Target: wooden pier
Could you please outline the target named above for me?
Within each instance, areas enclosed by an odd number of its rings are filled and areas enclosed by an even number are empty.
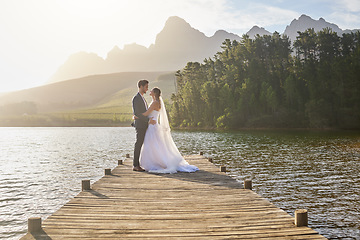
[[[42,229],[30,225],[31,231],[20,239],[166,239],[326,239],[310,228],[305,226],[297,227],[294,223],[294,218],[251,190],[244,189],[243,185],[223,172],[204,157],[199,155],[185,157],[188,162],[199,167],[200,171],[193,173],[161,174],[154,174],[132,171],[132,160],[128,159],[111,171],[111,175],[106,175],[98,181],[91,185],[91,190],[85,190],[80,193],[42,223]]]

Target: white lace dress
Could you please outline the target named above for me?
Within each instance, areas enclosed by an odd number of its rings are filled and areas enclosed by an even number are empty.
[[[184,159],[180,153],[173,140],[170,133],[170,129],[165,129],[161,127],[158,123],[159,117],[159,111],[154,110],[150,113],[149,117],[158,122],[154,125],[150,124],[147,130],[142,148],[140,155],[140,165],[147,171],[157,173],[166,173],[187,172],[194,172],[199,170],[196,166],[190,165]]]

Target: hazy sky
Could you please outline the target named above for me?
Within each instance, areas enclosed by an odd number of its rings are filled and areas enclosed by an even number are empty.
[[[0,92],[28,88],[45,83],[61,64],[65,62],[69,55],[80,51],[93,52],[105,58],[108,52],[116,45],[123,49],[123,44],[137,43],[147,47],[155,41],[156,34],[160,32],[169,16],[178,16],[186,20],[193,27],[203,32],[208,36],[212,36],[216,30],[222,29],[240,35],[246,33],[252,26],[257,25],[266,29],[271,32],[277,31],[282,33],[287,25],[294,19],[298,19],[302,13],[316,19],[322,17],[329,22],[336,23],[341,29],[351,29],[360,28],[360,0],[276,0],[272,1],[264,0],[130,0],[0,0]]]

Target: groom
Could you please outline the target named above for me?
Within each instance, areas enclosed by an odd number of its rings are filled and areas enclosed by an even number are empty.
[[[136,141],[134,150],[133,167],[133,171],[145,171],[140,165],[139,161],[140,153],[144,140],[145,134],[149,123],[154,125],[157,121],[150,119],[150,122],[148,117],[145,117],[142,113],[146,112],[148,108],[147,102],[143,96],[148,90],[148,84],[149,84],[148,80],[143,79],[138,81],[138,93],[133,97],[132,102],[133,113],[136,117],[134,123],[132,124],[136,130]]]

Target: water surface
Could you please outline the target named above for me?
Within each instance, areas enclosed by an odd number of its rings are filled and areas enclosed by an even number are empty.
[[[360,179],[358,175],[360,167],[360,134],[348,132],[260,131],[224,132],[173,131],[174,140],[183,154],[197,154],[203,150],[206,156],[212,156],[216,165],[225,165],[230,170],[228,174],[242,182],[245,178],[253,180],[253,190],[292,215],[296,209],[309,209],[309,225],[321,234],[330,239],[360,239]],[[91,179],[92,183],[103,176],[105,168],[115,168],[118,160],[123,159],[126,153],[132,154],[135,135],[133,128],[0,128],[0,239],[17,239],[26,232],[28,218],[35,216],[46,218],[81,191],[81,179]]]

